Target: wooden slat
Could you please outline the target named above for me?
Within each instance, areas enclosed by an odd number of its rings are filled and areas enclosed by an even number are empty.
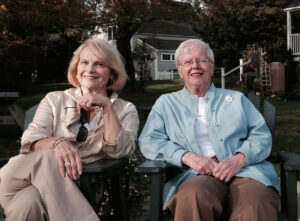
[[[17,92],[0,92],[0,101],[14,101],[19,97],[19,93]]]
[[[25,113],[26,112],[22,109],[21,109],[15,102],[10,105],[9,106],[9,110],[11,115],[23,131],[24,129]]]
[[[18,98],[19,97],[19,93],[17,92],[0,92],[0,98],[7,98],[5,97],[14,98]]]
[[[16,123],[16,121],[10,116],[0,116],[0,125],[6,125],[4,126],[9,125],[15,125]]]

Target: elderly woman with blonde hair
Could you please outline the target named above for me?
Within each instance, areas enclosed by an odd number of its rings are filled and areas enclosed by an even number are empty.
[[[68,80],[75,87],[64,91],[49,92],[40,103],[32,122],[22,136],[20,154],[11,158],[7,164],[0,169],[0,203],[6,215],[6,220],[53,220],[57,221],[64,220],[99,220],[97,215],[79,190],[74,182],[82,172],[82,166],[104,158],[116,159],[130,156],[134,152],[139,122],[138,116],[135,106],[131,103],[118,98],[115,91],[120,89],[125,85],[127,77],[123,62],[118,51],[106,41],[96,38],[87,39],[75,52],[68,68]]]

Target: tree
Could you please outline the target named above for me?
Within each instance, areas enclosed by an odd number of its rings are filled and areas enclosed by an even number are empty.
[[[2,0],[0,4],[0,73],[3,80],[1,87],[3,89],[10,89],[19,90],[30,84],[33,73],[37,73],[40,80],[44,80],[61,81],[66,79],[64,75],[68,63],[73,51],[85,37],[90,29],[92,31],[95,26],[94,14],[78,0],[69,1],[59,0],[43,1],[45,0]]]
[[[209,43],[215,52],[217,65],[229,67],[236,66],[238,60],[241,56],[241,52],[245,49],[248,44],[258,43],[259,45],[270,44],[280,41],[285,40],[286,34],[286,16],[283,10],[288,1],[286,0],[263,0],[265,1],[257,0],[203,0],[201,1],[195,0],[193,1],[198,7],[198,30],[199,36]]]
[[[134,69],[130,41],[132,37],[142,25],[155,19],[163,19],[167,20],[169,19],[181,21],[185,20],[186,18],[190,18],[193,13],[189,4],[176,2],[173,0],[147,0],[149,1],[141,0],[98,0],[94,1],[89,1],[91,6],[93,5],[98,14],[97,25],[106,31],[110,27],[116,27],[116,32],[115,32],[117,48],[124,57],[126,64],[126,70],[131,80],[131,84],[128,85],[129,89],[134,89]]]
[[[144,82],[144,81],[152,79],[151,78],[150,67],[151,63],[155,58],[153,54],[153,49],[148,47],[147,46],[143,41],[142,43],[140,43],[136,44],[132,54],[133,58],[137,65],[137,69],[136,71],[138,75],[140,78],[140,87],[142,87]]]

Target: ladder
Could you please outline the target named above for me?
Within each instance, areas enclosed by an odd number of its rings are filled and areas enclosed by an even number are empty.
[[[261,58],[260,71],[260,76],[261,86],[271,86],[271,79],[270,66],[267,62],[262,59]]]

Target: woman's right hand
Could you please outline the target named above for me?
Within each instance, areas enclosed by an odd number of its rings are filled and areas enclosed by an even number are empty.
[[[65,140],[64,140],[57,145],[53,151],[55,155],[58,162],[59,170],[61,176],[65,177],[66,171],[68,175],[68,176],[73,179],[75,180],[79,177],[77,176],[82,174],[82,161],[80,157],[77,149],[73,147],[73,146],[69,141]]]
[[[214,160],[209,157],[207,157],[201,156],[190,152],[186,152],[182,157],[182,163],[183,163],[196,171],[200,173],[205,173],[203,174],[211,175],[213,174],[213,170],[216,164],[217,164]]]

